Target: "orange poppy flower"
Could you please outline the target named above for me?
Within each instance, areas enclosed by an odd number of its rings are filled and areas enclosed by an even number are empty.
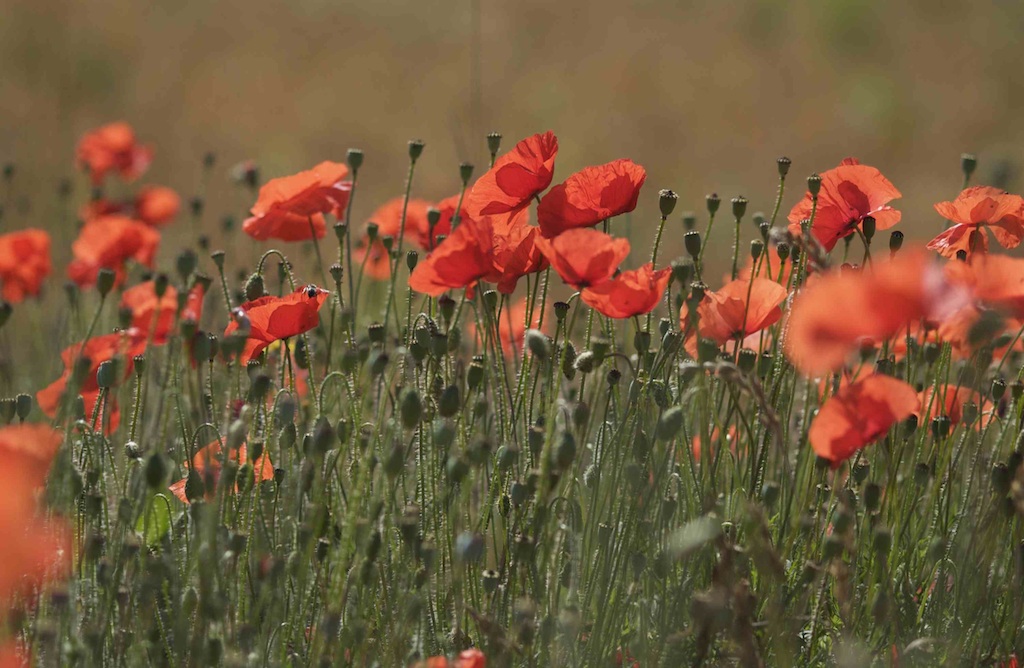
[[[378,237],[391,236],[397,239],[402,228],[402,212],[405,205],[404,197],[396,197],[386,202],[375,210],[368,220],[378,225]],[[425,235],[428,228],[427,217],[427,211],[433,204],[425,199],[410,198],[406,209],[405,238],[418,239],[421,233]],[[420,246],[426,249],[426,244]]]
[[[214,499],[216,485],[222,466],[222,445],[220,440],[215,440],[196,452],[192,459],[191,465],[185,461],[185,468],[194,468],[203,478],[207,485],[205,497],[207,501]],[[264,452],[253,465],[255,483],[274,479],[274,470],[268,454]],[[248,463],[246,443],[242,443],[238,449],[229,450],[228,459],[233,460],[240,466]],[[190,503],[185,491],[187,476],[169,487],[172,494],[184,503]],[[239,489],[236,482],[235,491]]]
[[[148,267],[152,267],[160,238],[159,232],[136,220],[120,215],[110,215],[96,218],[85,223],[72,245],[73,259],[68,267],[68,276],[82,288],[94,285],[99,270],[104,268],[113,270],[117,277],[116,283],[120,284],[125,278],[125,263],[130,259]]]
[[[108,172],[117,171],[124,180],[131,181],[141,175],[148,167],[152,160],[152,147],[137,144],[133,128],[127,122],[115,122],[97,128],[83,135],[76,148],[76,160],[79,165],[88,169],[94,185],[100,185]]]
[[[821,173],[821,186],[818,197],[818,202],[812,225],[812,234],[829,252],[840,239],[850,235],[858,228],[865,217],[870,216],[874,218],[878,230],[890,229],[901,220],[901,213],[887,204],[891,201],[901,197],[901,193],[876,168],[861,164],[854,158],[846,158],[835,168]],[[800,221],[810,219],[813,206],[810,192],[789,213],[789,230],[797,236],[802,233]]]
[[[153,226],[161,226],[172,221],[179,213],[181,201],[180,197],[173,189],[164,186],[146,185],[139,190],[134,203],[135,216],[144,223]]]
[[[478,220],[468,220],[460,224],[452,234],[445,239],[427,257],[416,266],[409,278],[409,285],[414,291],[436,297],[451,289],[470,287],[477,281],[493,274],[494,268],[493,229],[489,218]]]
[[[539,229],[528,224],[528,209],[525,208],[507,218],[499,216],[488,217],[492,224],[493,271],[486,279],[497,283],[498,291],[504,294],[511,294],[515,289],[519,279],[528,274],[543,270],[548,266],[548,262],[536,245]]]
[[[0,295],[8,302],[19,303],[27,296],[38,296],[45,279],[52,270],[50,252],[51,241],[49,233],[36,229],[28,229],[0,235]]]
[[[472,648],[463,651],[459,654],[456,661],[455,668],[486,668],[486,657],[482,651],[476,648]]]
[[[62,439],[58,433],[45,427],[34,425],[0,428],[0,464],[8,478],[0,492],[0,531],[5,538],[4,549],[0,551],[0,606],[9,607],[22,595],[31,596],[38,587],[55,578],[64,576],[70,565],[70,532],[62,522],[45,518],[41,515],[38,501],[39,495],[54,456]]]
[[[329,292],[311,284],[283,297],[266,296],[243,304],[235,310],[233,318],[225,330],[224,335],[226,336],[239,329],[239,320],[243,318],[248,321],[249,335],[241,356],[241,362],[246,363],[258,355],[268,346],[276,341],[297,336],[314,328],[319,324],[319,311],[326,300]]]
[[[969,255],[978,252],[985,253],[988,249],[988,241],[983,229],[987,227],[1000,245],[1006,248],[1016,248],[1024,235],[1024,199],[996,188],[985,186],[975,186],[962,191],[953,202],[938,202],[934,207],[939,214],[955,224],[930,241],[927,247],[948,258],[955,258],[958,251],[963,250]]]
[[[154,281],[150,280],[123,291],[120,303],[121,309],[129,309],[132,313],[132,327],[147,335],[153,326],[153,339],[156,344],[165,343],[175,324],[178,311],[178,292],[173,286],[168,285],[162,298],[157,299]],[[179,319],[185,321],[200,322],[203,302],[205,295],[201,284],[196,284],[189,293]],[[154,325],[154,315],[157,319]]]
[[[79,355],[89,361],[89,370],[82,379],[78,392],[85,400],[87,416],[91,416],[100,394],[96,376],[100,365],[118,356],[124,363],[124,379],[131,373],[134,356],[144,352],[147,334],[135,328],[90,338],[84,345],[78,343],[64,349],[60,355],[65,369],[59,378],[36,394],[37,401],[42,411],[50,417],[55,417],[75,365]],[[109,407],[109,419],[108,432],[116,430],[119,420],[119,412],[111,396]]]
[[[572,175],[564,182],[553,187],[540,201],[537,211],[538,221],[542,234],[550,239],[569,229],[593,226],[602,221],[635,209],[641,188],[646,178],[646,172],[643,167],[627,159],[620,159],[603,165],[588,167]]]
[[[558,149],[558,142],[552,131],[541,134],[536,134],[519,142],[511,151],[497,159],[491,169],[479,178],[465,197],[464,206],[472,219],[485,215],[511,213],[527,205],[534,196],[548,187],[553,175],[554,162]]]
[[[629,241],[625,239],[616,239],[609,235],[591,228],[575,228],[567,231],[552,239],[541,237],[536,238],[535,243],[551,265],[567,284],[580,290],[601,283],[612,276],[621,262],[627,257],[630,251]]]
[[[0,427],[0,461],[7,467],[17,460],[19,471],[27,478],[26,482],[35,488],[43,488],[53,460],[63,440],[62,433],[46,425],[25,423]]]
[[[862,448],[885,435],[893,425],[915,413],[921,404],[913,387],[903,381],[882,374],[873,374],[848,385],[824,403],[809,428],[808,437],[814,452],[819,456],[830,461],[834,469]]]
[[[787,356],[802,373],[815,376],[839,369],[862,340],[883,341],[905,331],[909,324],[922,319],[938,325],[970,303],[969,291],[947,279],[941,268],[920,252],[906,250],[893,260],[873,263],[869,270],[846,270],[824,274],[801,291],[794,300],[789,317],[785,347]]]
[[[297,241],[322,238],[326,233],[326,225],[323,214],[330,213],[339,218],[343,217],[352,186],[351,181],[347,181],[348,169],[344,164],[324,161],[311,169],[289,176],[270,180],[260,188],[257,201],[251,209],[252,216],[244,221],[243,230],[256,240],[278,239],[284,241]]]
[[[992,254],[975,256],[970,262],[951,262],[945,265],[945,272],[948,279],[969,289],[976,299],[989,306],[998,309],[1015,318],[1024,318],[1024,259]]]
[[[953,427],[963,422],[964,414],[964,404],[973,403],[980,409],[984,401],[980,394],[966,387],[948,384],[939,386],[936,392],[936,387],[928,387],[919,394],[920,410],[914,412],[919,415],[921,424],[926,425],[934,418],[941,415],[948,416]],[[978,416],[983,419],[976,421],[974,426],[981,429],[991,418],[991,414]]]
[[[605,316],[620,319],[648,313],[658,304],[664,294],[671,276],[671,268],[665,268],[655,271],[651,262],[637,269],[623,272],[614,278],[584,289],[581,293],[581,297],[584,302]]]
[[[773,325],[781,318],[782,312],[780,306],[785,300],[788,294],[782,286],[768,279],[756,278],[750,281],[736,279],[726,284],[718,291],[707,291],[698,308],[698,332],[700,337],[713,340],[721,346],[731,340],[743,339]],[[691,327],[686,306],[680,312],[680,327],[685,332]]]

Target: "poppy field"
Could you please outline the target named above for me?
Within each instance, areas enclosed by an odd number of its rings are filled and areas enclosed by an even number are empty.
[[[848,157],[837,165],[795,165],[784,156],[763,169],[778,195],[759,212],[742,197],[686,202],[628,158],[567,173],[557,168],[559,141],[553,131],[511,140],[494,132],[479,139],[486,164],[453,164],[450,197],[428,200],[416,184],[424,142],[409,141],[407,177],[387,202],[360,201],[364,153],[356,149],[286,174],[264,174],[257,164],[221,165],[211,153],[198,168],[206,179],[230,179],[242,211],[236,223],[204,217],[204,201],[145,180],[160,148],[121,120],[91,129],[67,153],[80,174],[51,193],[20,180],[13,162],[0,177],[5,212],[20,196],[55,202],[74,235],[0,218],[0,456],[6,479],[0,493],[1,666],[407,666],[475,668],[570,666],[1016,666],[1024,640],[1024,264],[1012,251],[1024,237],[1024,198],[976,181],[974,155],[951,161],[952,193],[930,210],[902,210],[900,189],[878,168]],[[934,221],[931,240],[903,238],[903,217]]]

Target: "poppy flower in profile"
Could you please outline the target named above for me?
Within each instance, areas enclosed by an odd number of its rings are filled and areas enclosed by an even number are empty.
[[[554,237],[569,229],[593,226],[602,221],[635,210],[640,190],[646,179],[646,172],[643,167],[627,159],[620,159],[603,165],[588,167],[572,175],[564,182],[553,187],[540,201],[537,211],[538,223],[543,235],[549,238]]]
[[[951,281],[968,289],[977,300],[993,308],[998,309],[1015,318],[1024,318],[1024,259],[1014,258],[1004,255],[979,255],[966,262],[950,262],[945,265],[945,275]]]
[[[250,210],[252,216],[244,221],[243,229],[249,236],[261,241],[273,238],[283,241],[300,241],[314,238],[321,239],[326,233],[326,225],[323,215],[329,213],[339,218],[343,218],[352,187],[351,181],[346,180],[348,169],[344,164],[325,161],[310,169],[290,176],[270,180],[260,188],[257,201]]]
[[[887,204],[891,201],[902,197],[901,193],[876,168],[861,164],[854,158],[846,158],[836,168],[820,173],[821,185],[811,230],[813,235],[827,251],[831,251],[839,240],[854,233],[866,216],[874,218],[877,230],[885,230],[894,226],[901,220],[901,213]],[[802,234],[801,221],[811,218],[813,204],[810,192],[791,210],[788,217],[790,232],[796,235]]]
[[[76,148],[76,162],[88,170],[94,186],[101,184],[108,172],[117,171],[124,180],[131,181],[145,172],[152,160],[153,148],[137,144],[133,128],[127,122],[114,122],[95,129],[82,136]]]
[[[139,221],[120,215],[110,215],[93,219],[85,223],[72,245],[73,258],[68,267],[68,275],[80,288],[94,285],[100,269],[112,269],[116,275],[116,283],[120,284],[125,279],[125,264],[129,259],[152,268],[160,238],[159,232]]]
[[[0,427],[0,464],[8,478],[0,492],[0,530],[5,540],[4,549],[0,551],[0,606],[11,607],[21,595],[30,598],[48,581],[65,575],[70,565],[71,551],[71,533],[62,521],[44,518],[37,498],[62,440],[61,434],[43,425],[25,425]]]
[[[196,452],[192,459],[191,463],[185,462],[185,468],[194,468],[200,475],[204,483],[205,491],[204,497],[208,502],[215,497],[217,483],[223,464],[223,447],[219,439],[213,441]],[[274,479],[274,469],[268,455],[265,451],[253,464],[253,474],[255,483]],[[226,458],[241,466],[249,462],[246,444],[242,443],[237,449],[230,449]],[[176,497],[184,503],[190,503],[186,491],[187,477],[171,485],[168,489]],[[237,482],[234,491],[238,491]]]
[[[782,316],[781,306],[789,293],[779,284],[765,278],[756,278],[751,281],[737,279],[729,282],[717,291],[707,291],[698,308],[698,325],[697,332],[701,338],[713,339],[720,347],[731,340],[742,340],[775,324]],[[688,310],[684,306],[680,315],[680,326],[683,331],[692,330]]]
[[[493,270],[486,280],[497,283],[497,290],[503,294],[511,294],[515,290],[519,279],[528,274],[535,273],[547,268],[549,263],[536,245],[539,229],[528,224],[528,209],[525,208],[507,218],[499,216],[488,217],[492,224]]]
[[[148,336],[151,328],[153,329],[153,341],[157,344],[164,344],[173,330],[176,320],[197,322],[201,319],[203,300],[205,296],[204,289],[201,283],[197,283],[189,292],[179,318],[178,314],[178,291],[172,286],[167,286],[162,298],[156,297],[155,282],[151,280],[139,284],[124,291],[119,306],[132,312],[132,327]]]
[[[436,297],[450,289],[467,288],[494,272],[493,228],[489,219],[485,218],[480,220],[468,220],[462,223],[423,260],[415,268],[409,278],[409,287],[417,292]]]
[[[671,268],[665,268],[655,271],[651,262],[637,269],[625,271],[613,278],[582,290],[581,298],[584,302],[605,316],[618,319],[627,318],[648,313],[658,304],[664,294],[671,276]]]
[[[535,243],[554,269],[567,284],[581,290],[598,284],[610,278],[615,272],[621,262],[629,255],[630,245],[628,239],[616,239],[609,235],[591,228],[578,228],[569,230],[553,239],[538,237]]]
[[[802,373],[813,376],[837,370],[865,339],[879,343],[903,332],[913,322],[924,319],[937,326],[971,302],[969,290],[945,277],[942,269],[922,252],[908,249],[892,260],[873,263],[870,269],[833,271],[820,276],[797,295],[790,310],[785,347],[786,355]]]
[[[156,227],[172,222],[179,212],[182,198],[172,189],[164,186],[148,185],[141,188],[135,198],[134,207],[135,217],[148,225]]]
[[[929,242],[927,247],[948,258],[956,258],[958,251],[963,250],[970,256],[975,253],[987,253],[989,243],[983,229],[988,229],[1000,245],[1009,249],[1016,248],[1024,237],[1024,199],[996,188],[985,186],[975,186],[962,191],[953,202],[942,202],[935,204],[934,208],[941,215],[954,224]]]
[[[240,322],[248,327],[248,337],[240,359],[245,364],[258,355],[268,346],[276,341],[297,336],[314,328],[319,324],[319,311],[326,300],[329,292],[311,284],[283,297],[267,296],[244,303],[233,312],[233,317],[224,332],[226,336],[240,329]]]
[[[52,269],[50,253],[51,239],[49,233],[36,229],[27,229],[6,234],[0,235],[0,295],[9,303],[19,303],[28,296],[38,296],[44,281]]]
[[[826,401],[821,407],[809,428],[808,437],[814,452],[819,456],[830,461],[834,469],[861,449],[885,435],[891,427],[916,412],[920,405],[918,396],[913,387],[901,380],[885,375],[873,374],[848,385]]]
[[[965,404],[974,404],[976,408],[980,408],[984,402],[980,394],[970,388],[949,384],[928,387],[919,394],[920,404],[920,411],[915,411],[919,416],[921,424],[926,425],[934,418],[941,415],[947,416],[954,427],[964,422]],[[975,427],[982,428],[991,418],[991,414],[981,416],[982,419],[974,422]]]
[[[527,205],[533,197],[548,187],[553,175],[554,162],[558,149],[558,142],[552,131],[541,134],[536,134],[521,141],[509,152],[498,158],[490,169],[476,181],[471,190],[466,193],[464,206],[470,217],[477,218],[487,215],[511,213]]]
[[[131,372],[134,357],[144,352],[147,335],[136,328],[90,338],[84,345],[77,343],[65,348],[60,355],[65,368],[61,376],[47,387],[37,392],[36,399],[42,411],[50,417],[56,417],[76,364],[80,357],[88,363],[87,370],[83,364],[84,374],[79,382],[76,392],[84,398],[86,416],[91,417],[100,395],[100,390],[97,380],[97,373],[101,364],[116,358],[120,360],[123,366],[122,380],[127,378]],[[107,433],[116,431],[119,421],[119,411],[112,395],[107,406],[108,421],[105,425]]]

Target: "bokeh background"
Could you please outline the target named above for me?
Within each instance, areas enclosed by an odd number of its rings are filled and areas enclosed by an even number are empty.
[[[751,212],[771,209],[776,189],[775,158],[787,154],[794,164],[783,213],[801,196],[804,175],[832,167],[848,154],[879,167],[903,192],[904,228],[910,237],[928,237],[940,224],[930,204],[958,193],[960,152],[976,152],[981,160],[977,180],[1019,189],[1017,166],[1024,140],[1022,72],[1024,3],[985,0],[969,3],[929,0],[899,2],[739,0],[725,2],[574,0],[234,0],[5,0],[0,34],[0,160],[16,162],[18,203],[0,222],[7,229],[30,223],[52,229],[69,225],[38,193],[50,193],[59,179],[73,174],[73,146],[80,133],[101,123],[125,118],[157,149],[156,161],[144,180],[174,186],[187,198],[198,190],[202,154],[213,150],[219,159],[206,191],[208,226],[228,214],[241,216],[251,200],[228,182],[229,165],[245,159],[257,160],[265,177],[295,172],[324,159],[342,160],[349,146],[367,152],[354,216],[361,223],[378,203],[401,192],[406,168],[406,140],[421,137],[427,145],[413,194],[438,199],[457,191],[460,160],[486,167],[485,132],[503,132],[506,148],[528,134],[553,128],[561,141],[556,180],[585,165],[628,156],[648,168],[648,186],[632,222],[638,227],[656,221],[658,188],[671,187],[681,195],[679,210],[703,210],[704,194],[747,195]],[[671,255],[681,252],[681,229],[677,215],[666,237]],[[728,225],[713,250],[728,254]],[[84,196],[86,180],[77,178],[77,195]]]

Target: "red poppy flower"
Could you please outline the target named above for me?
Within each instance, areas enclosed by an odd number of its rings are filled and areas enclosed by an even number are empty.
[[[270,180],[260,188],[257,201],[251,209],[252,216],[244,221],[243,230],[256,240],[266,240],[272,238],[284,241],[298,241],[324,237],[326,233],[326,224],[322,214],[330,213],[339,218],[343,217],[352,186],[351,181],[347,181],[348,169],[344,164],[324,161],[311,169],[289,176]]]
[[[972,258],[971,262],[951,262],[945,265],[945,273],[949,280],[970,290],[975,298],[986,305],[999,309],[1016,318],[1024,318],[1024,259],[1013,258],[1003,255],[983,255]]]
[[[963,250],[969,255],[978,252],[985,253],[988,249],[988,240],[983,230],[987,227],[1000,245],[1006,248],[1016,248],[1024,236],[1024,199],[999,189],[985,186],[975,186],[962,191],[953,202],[938,202],[934,208],[941,215],[955,224],[930,241],[927,247],[936,251],[945,257],[955,258],[958,251]]]
[[[94,285],[99,270],[105,268],[115,271],[118,285],[125,279],[125,261],[133,260],[148,267],[152,267],[160,237],[159,232],[139,221],[120,215],[110,215],[96,218],[85,223],[72,245],[73,259],[68,267],[68,275],[80,288]]]
[[[132,326],[147,336],[153,326],[153,339],[156,344],[165,343],[175,324],[178,307],[178,292],[173,286],[168,286],[162,298],[157,299],[154,281],[146,281],[124,291],[121,298],[120,307],[132,311]],[[189,293],[179,320],[197,322],[201,319],[203,301],[205,294],[201,284],[196,284]],[[157,319],[154,325],[154,315]]]
[[[267,346],[276,341],[293,337],[315,328],[319,323],[319,311],[330,293],[313,285],[309,285],[283,297],[266,296],[243,304],[235,310],[234,317],[225,330],[224,335],[226,336],[239,329],[239,319],[247,321],[249,329],[249,335],[241,357],[241,362],[246,363],[261,353]]]
[[[396,246],[401,227],[401,220],[405,197],[398,197],[390,200],[376,209],[367,221],[377,225],[378,231],[376,240],[370,245],[368,237],[364,235],[353,252],[353,263],[363,267],[363,274],[376,280],[389,280],[391,270],[391,258],[381,239],[386,236],[392,237]],[[427,212],[432,204],[426,200],[413,198],[409,200],[406,216],[405,239],[412,239],[423,248],[428,248],[423,242],[427,241],[428,231]],[[438,234],[446,233],[435,230],[435,239]]]
[[[0,464],[8,478],[0,492],[0,531],[4,537],[4,549],[0,551],[0,606],[10,607],[21,594],[31,597],[44,582],[64,575],[70,564],[70,533],[64,523],[44,518],[41,514],[37,499],[62,438],[58,432],[40,425],[19,425],[0,428]]]
[[[84,345],[76,343],[60,351],[60,361],[66,366],[60,377],[36,393],[36,400],[45,414],[53,418],[60,403],[60,397],[66,390],[76,363],[80,357],[89,361],[89,370],[82,379],[82,383],[78,390],[85,398],[88,405],[91,393],[93,401],[100,390],[95,378],[100,364],[118,358],[124,362],[124,378],[131,372],[132,360],[137,354],[141,354],[145,347],[145,332],[134,329],[91,337]],[[91,412],[87,406],[86,413]]]
[[[614,278],[585,289],[581,292],[581,297],[584,302],[605,316],[620,319],[648,313],[655,307],[662,298],[671,276],[671,268],[666,268],[656,271],[650,262],[637,269],[623,272]]]
[[[583,227],[590,227],[602,221],[635,209],[641,188],[646,178],[646,172],[643,167],[627,159],[621,159],[603,165],[588,167],[572,175],[564,182],[555,186],[541,199],[537,210],[538,222],[543,235],[549,238],[554,237],[569,229]]]
[[[206,484],[206,500],[212,500],[215,495],[216,485],[222,466],[222,445],[220,440],[215,440],[196,452],[192,459],[191,465],[185,461],[185,468],[194,467],[204,480]],[[274,468],[265,450],[253,465],[255,483],[274,479]],[[228,450],[228,459],[234,461],[240,466],[248,463],[246,443],[242,443],[237,449]],[[176,497],[184,503],[190,503],[185,491],[187,477],[169,486],[169,490]],[[237,482],[234,490],[238,491]]]
[[[160,226],[171,222],[179,213],[181,201],[179,195],[172,189],[164,186],[146,185],[139,190],[134,203],[135,214],[138,219],[152,226]]]
[[[830,461],[834,469],[864,447],[885,435],[892,426],[916,412],[920,406],[917,394],[912,386],[896,378],[879,374],[873,374],[846,386],[823,404],[810,426],[808,437],[814,451],[819,456]]]
[[[721,346],[731,340],[742,339],[769,327],[778,321],[782,314],[780,306],[785,300],[788,294],[782,286],[768,279],[756,278],[752,281],[736,279],[726,284],[718,291],[707,291],[698,308],[698,332],[700,337],[713,340]],[[688,311],[684,306],[680,315],[680,327],[685,333],[690,327]]]
[[[108,172],[116,170],[126,181],[134,180],[147,169],[152,159],[152,147],[137,144],[134,132],[130,125],[124,122],[115,122],[95,129],[83,135],[76,148],[76,160],[78,164],[88,169],[94,185],[99,186]]]
[[[848,236],[858,228],[865,217],[870,216],[876,220],[876,229],[883,230],[893,227],[900,221],[901,213],[887,204],[891,201],[901,197],[901,193],[876,168],[860,164],[855,158],[846,158],[838,167],[821,173],[821,186],[818,197],[818,202],[812,225],[812,234],[829,252],[841,238]],[[788,217],[790,231],[798,236],[802,232],[800,222],[810,218],[813,205],[810,193],[806,193],[804,198],[791,211]]]
[[[455,668],[486,668],[487,661],[484,654],[480,649],[472,648],[463,651],[459,654],[455,664]]]
[[[964,421],[964,405],[971,402],[980,409],[984,402],[980,394],[966,387],[949,384],[936,387],[928,387],[920,393],[920,411],[915,411],[919,416],[921,424],[926,425],[934,418],[941,415],[947,416],[954,427]],[[989,414],[978,416],[982,418],[974,423],[975,428],[982,428],[993,417]]]
[[[580,290],[600,283],[610,278],[624,259],[629,255],[630,249],[629,241],[625,239],[616,239],[607,234],[591,228],[578,228],[569,230],[553,239],[538,237],[535,242],[540,251],[566,283]]]
[[[507,218],[502,216],[484,217],[490,219],[492,225],[493,271],[486,279],[497,283],[498,291],[504,294],[511,294],[515,289],[519,279],[528,274],[543,270],[548,266],[548,262],[536,245],[539,229],[528,224],[528,209],[525,208]]]
[[[6,301],[13,303],[21,302],[25,297],[38,295],[45,279],[50,273],[52,268],[50,254],[51,239],[49,233],[36,229],[27,229],[6,234],[0,236],[0,293]]]
[[[494,273],[493,229],[489,219],[485,218],[481,220],[468,220],[460,224],[453,233],[444,240],[422,261],[415,268],[409,278],[409,285],[414,291],[436,297],[450,289],[465,288]]]
[[[802,373],[814,376],[839,369],[864,338],[878,343],[905,331],[908,325],[923,318],[934,324],[942,323],[970,302],[969,291],[946,278],[941,268],[921,253],[908,249],[891,261],[874,263],[869,270],[847,270],[823,274],[798,294],[791,309],[785,342],[786,354]]]
[[[536,134],[519,142],[510,152],[497,159],[491,169],[479,178],[465,197],[464,206],[472,219],[485,215],[510,213],[526,206],[535,195],[547,188],[552,179],[554,162],[558,149],[558,142],[552,131],[541,134]]]

